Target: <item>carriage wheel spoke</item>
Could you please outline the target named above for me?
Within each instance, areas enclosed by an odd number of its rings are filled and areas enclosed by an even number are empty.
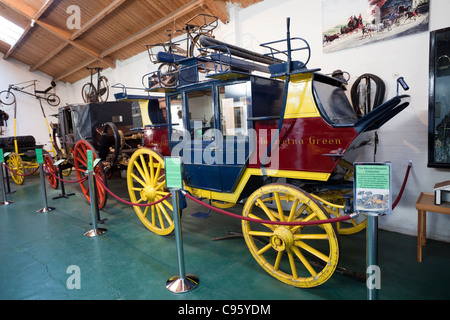
[[[293,256],[292,251],[291,249],[286,249],[287,255],[288,253],[289,262],[292,273],[293,278],[296,279],[298,278],[298,276],[295,264],[295,260]]]
[[[278,212],[280,221],[285,221],[284,212],[281,204],[279,192],[275,192],[274,195]]]
[[[312,254],[320,259],[325,262],[327,262],[329,261],[329,257],[322,253],[316,249],[315,249],[304,242],[303,241],[299,241],[296,243],[298,247],[300,247],[306,251]]]
[[[273,215],[270,209],[258,198],[257,201],[257,203],[262,210],[264,211],[271,221],[277,221],[275,217]]]
[[[311,265],[297,247],[293,247],[293,250],[295,254],[299,259],[303,265],[304,265],[311,275],[311,276],[315,277],[317,274],[313,267]]]
[[[140,175],[144,180],[146,184],[150,183],[148,178],[141,167],[137,161],[135,163],[135,167],[138,171]]]
[[[139,178],[133,173],[130,175],[139,183],[143,186],[145,187],[146,185],[146,183]]]

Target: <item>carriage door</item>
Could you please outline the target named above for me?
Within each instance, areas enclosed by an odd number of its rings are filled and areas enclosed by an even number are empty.
[[[222,86],[218,86],[219,98],[220,130],[221,137],[216,141],[223,147],[219,150],[220,156],[223,160],[219,168],[222,181],[222,188],[224,192],[233,192],[245,167],[249,156],[249,138],[248,117],[251,100],[251,86],[249,81]]]
[[[183,143],[172,149],[172,154],[177,153],[182,154],[183,166],[183,176],[184,180],[188,186],[196,188],[218,191],[222,191],[218,165],[216,158],[216,153],[217,147],[216,140],[217,132],[214,117],[214,100],[212,87],[211,86],[197,90],[185,92],[182,101],[181,107],[176,110],[171,105],[172,132],[171,137],[172,143],[176,137],[180,138],[180,131],[183,131]],[[178,131],[177,135],[174,130]]]

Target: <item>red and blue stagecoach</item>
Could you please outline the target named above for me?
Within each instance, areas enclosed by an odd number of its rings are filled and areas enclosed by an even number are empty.
[[[165,197],[170,192],[165,187],[164,156],[182,157],[182,170],[184,189],[191,198],[205,199],[218,208],[226,208],[243,202],[242,215],[247,219],[242,221],[243,235],[253,257],[269,274],[290,285],[301,287],[313,287],[323,283],[335,272],[339,255],[337,234],[357,232],[365,227],[364,220],[350,219],[346,222],[307,225],[308,221],[324,220],[347,214],[344,190],[352,190],[352,183],[349,177],[353,162],[376,130],[409,105],[409,95],[398,95],[387,101],[362,117],[357,116],[345,93],[345,82],[308,68],[310,49],[306,41],[300,38],[291,38],[288,26],[287,39],[262,45],[271,50],[268,55],[259,54],[204,36],[200,38],[203,48],[199,57],[185,57],[165,52],[158,53],[159,62],[173,63],[170,73],[155,72],[148,76],[148,91],[164,92],[165,100],[153,100],[149,106],[149,117],[151,124],[145,127],[145,148],[139,149],[131,156],[127,171],[127,182],[131,201],[135,203],[152,203]],[[169,198],[153,206],[134,206],[136,213],[148,229],[160,235],[168,235],[174,228],[172,206]],[[306,55],[304,62],[291,59],[294,52]],[[341,190],[333,202],[329,196],[335,194],[335,190]],[[169,77],[174,77],[174,81],[163,81]]]

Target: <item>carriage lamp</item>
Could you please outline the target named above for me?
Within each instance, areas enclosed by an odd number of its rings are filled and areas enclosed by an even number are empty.
[[[404,91],[405,89],[405,91],[409,90],[409,87],[405,81],[403,77],[399,77],[397,80],[397,97],[399,94],[399,85],[401,85]]]

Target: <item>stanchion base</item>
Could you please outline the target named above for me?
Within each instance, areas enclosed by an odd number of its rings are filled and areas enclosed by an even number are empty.
[[[1,207],[2,206],[4,205],[8,205],[15,202],[13,201],[4,201],[0,202]]]
[[[107,229],[99,228],[95,229],[92,229],[84,233],[84,236],[89,237],[94,237],[99,236],[106,233],[107,231]]]
[[[41,209],[35,212],[44,213],[49,212],[55,209],[54,207],[45,207]]]
[[[71,196],[75,195],[75,193],[72,193],[68,194],[62,194],[58,196],[56,196],[52,198],[53,200],[62,198],[66,198],[67,199]]]
[[[178,276],[174,276],[169,279],[166,283],[166,288],[170,291],[174,293],[183,293],[188,292],[194,289],[198,286],[199,280],[199,279],[196,275],[190,274],[185,276],[185,278],[181,278]]]

